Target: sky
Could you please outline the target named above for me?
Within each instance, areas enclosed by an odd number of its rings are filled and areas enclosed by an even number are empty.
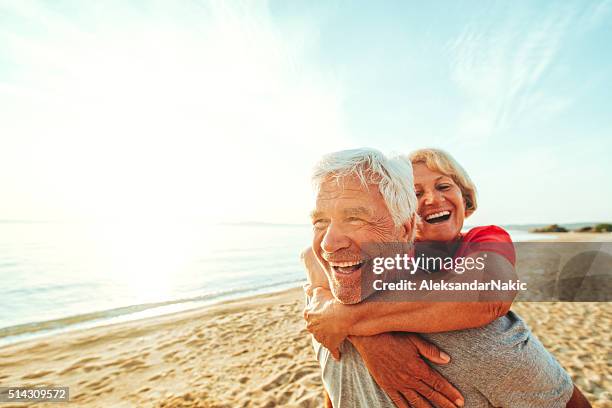
[[[110,1],[0,1],[0,220],[49,220],[127,218],[179,218],[237,222],[244,221],[306,223],[313,202],[309,173],[318,156],[330,151],[367,146],[402,154],[425,146],[445,149],[463,165],[479,188],[479,209],[469,220],[469,224],[556,223],[612,220],[612,105],[609,101],[612,90],[612,1],[465,2],[349,1]]]

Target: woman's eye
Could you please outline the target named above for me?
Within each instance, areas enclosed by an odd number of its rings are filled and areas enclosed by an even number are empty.
[[[446,191],[447,190],[451,187],[450,184],[441,184],[437,186],[438,189],[442,191]]]
[[[420,191],[416,191],[415,193],[417,198],[421,197],[423,194],[424,193]]]

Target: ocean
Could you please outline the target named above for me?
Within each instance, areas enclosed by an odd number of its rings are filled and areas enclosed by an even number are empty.
[[[305,282],[304,273],[298,258],[300,251],[311,242],[311,227],[307,225],[235,224],[216,225],[193,222],[143,221],[136,222],[109,221],[102,223],[30,222],[0,221],[0,346],[24,340],[75,329],[102,325],[170,313],[246,296],[277,291],[298,286]],[[532,234],[522,231],[510,231],[515,242],[533,238]]]

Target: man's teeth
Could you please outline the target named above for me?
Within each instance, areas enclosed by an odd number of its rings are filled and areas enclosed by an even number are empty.
[[[362,263],[363,261],[342,262],[331,262],[330,260],[329,264],[333,267],[349,267],[357,265]]]
[[[356,271],[360,269],[365,261],[361,260],[357,261],[333,262],[330,261],[329,263],[333,270],[336,274],[347,274],[345,275],[351,274]]]
[[[443,216],[450,215],[450,212],[448,211],[443,211],[435,213],[434,213],[427,216],[426,219],[426,220],[430,220],[436,218],[442,217]]]

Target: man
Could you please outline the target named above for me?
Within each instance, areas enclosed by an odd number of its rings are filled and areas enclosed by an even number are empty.
[[[569,376],[545,350],[519,319],[505,316],[482,328],[424,335],[430,341],[451,354],[452,363],[437,368],[463,393],[464,400],[445,382],[426,369],[421,369],[412,388],[401,394],[387,395],[370,375],[358,352],[367,349],[369,341],[363,338],[352,338],[340,346],[342,357],[339,362],[332,359],[329,351],[313,341],[323,373],[323,380],[335,407],[391,407],[395,404],[402,406],[426,407],[431,406],[426,400],[442,407],[466,406],[471,407],[565,407],[569,400],[582,401],[571,407],[590,406],[582,399],[572,397],[574,388]],[[366,260],[384,255],[385,243],[410,243],[414,235],[415,203],[410,162],[400,158],[387,158],[376,150],[360,149],[333,153],[324,157],[316,167],[313,179],[317,188],[316,207],[312,215],[314,234],[312,252],[326,273],[334,296],[343,303],[354,304],[370,297],[374,291],[373,287],[363,284]],[[387,335],[385,353],[399,359],[412,350],[407,358],[415,359],[429,347],[413,335]],[[521,347],[515,347],[516,339],[521,339]],[[450,324],[443,330],[457,330]]]

